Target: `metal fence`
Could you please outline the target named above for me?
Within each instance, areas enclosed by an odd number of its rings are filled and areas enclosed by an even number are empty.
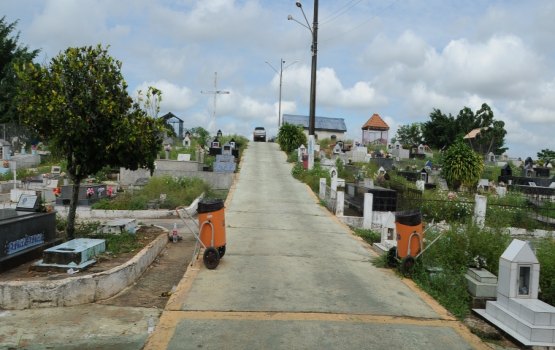
[[[529,195],[524,196],[518,201],[506,201],[506,202],[490,200],[487,202],[485,224],[490,227],[510,227],[521,228],[529,230],[539,229],[552,230],[555,228],[555,196],[547,197],[543,195]],[[416,196],[409,191],[399,192],[397,210],[420,209],[424,217],[428,221],[435,220],[436,222],[444,220],[448,222],[466,222],[472,218],[474,212],[475,202],[471,199],[427,199]]]

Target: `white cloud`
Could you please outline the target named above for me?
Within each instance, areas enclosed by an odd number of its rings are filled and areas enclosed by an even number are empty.
[[[198,101],[198,97],[191,93],[191,89],[187,87],[181,87],[164,80],[153,82],[144,82],[137,87],[134,91],[140,90],[144,93],[147,91],[149,86],[155,87],[162,91],[161,111],[163,115],[167,112],[172,112],[178,116],[192,106]]]
[[[317,70],[316,100],[319,106],[327,107],[365,109],[384,104],[387,102],[386,98],[378,93],[376,89],[371,83],[361,81],[357,82],[351,87],[344,87],[334,69],[327,67],[322,67]],[[310,69],[308,66],[300,65],[288,73],[288,81],[289,97],[293,94],[300,96],[302,100],[308,101],[310,97]]]
[[[377,35],[366,49],[361,59],[363,63],[369,66],[373,66],[377,65],[382,67],[386,67],[396,63],[410,67],[418,67],[423,65],[426,59],[426,54],[430,47],[424,40],[410,31],[406,31],[393,41],[383,34]]]
[[[527,94],[531,86],[529,82],[541,77],[543,64],[541,57],[534,53],[524,44],[520,38],[512,36],[494,36],[486,42],[473,44],[464,39],[452,41],[446,46],[439,58],[439,62],[430,62],[429,70],[436,69],[438,78],[442,79],[443,86],[450,91],[458,89],[468,92],[482,94],[486,96],[509,97]]]
[[[87,1],[79,2],[68,0],[51,0],[45,2],[43,10],[33,20],[26,34],[32,43],[49,51],[49,55],[55,55],[60,51],[70,46],[76,46],[95,45],[101,43],[105,45],[130,35],[131,29],[127,24],[117,24],[109,25],[107,20],[110,15],[110,8],[104,1],[96,2]]]

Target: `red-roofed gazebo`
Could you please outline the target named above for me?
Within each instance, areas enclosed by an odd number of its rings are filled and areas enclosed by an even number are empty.
[[[362,144],[365,145],[371,144],[376,145],[387,145],[388,139],[388,134],[389,126],[385,122],[379,115],[375,113],[370,118],[362,127]]]

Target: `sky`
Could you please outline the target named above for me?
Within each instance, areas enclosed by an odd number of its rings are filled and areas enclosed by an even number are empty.
[[[493,109],[495,119],[505,121],[507,154],[512,157],[536,157],[536,153],[544,148],[555,149],[555,115],[555,0],[333,0],[319,0],[316,111],[317,116],[344,118],[347,126],[347,138],[361,140],[361,126],[376,112],[390,125],[389,138],[394,137],[398,126],[427,121],[434,108],[455,116],[465,105],[475,111],[485,102]],[[122,63],[122,72],[132,95],[153,85],[163,92],[160,115],[170,112],[183,119],[185,128],[201,126],[213,132],[219,129],[225,134],[239,134],[252,138],[253,127],[264,126],[269,136],[277,134],[280,60],[283,60],[281,113],[308,115],[309,109],[312,36],[301,11],[292,0],[1,0],[0,11],[8,23],[18,20],[17,29],[20,33],[20,43],[41,51],[36,62],[46,63],[70,46],[109,45],[109,53]],[[304,0],[302,6],[309,23],[313,24],[314,0]],[[214,110],[214,90],[230,92],[217,95]],[[213,85],[217,71],[217,88]],[[298,21],[288,20],[288,14]]]

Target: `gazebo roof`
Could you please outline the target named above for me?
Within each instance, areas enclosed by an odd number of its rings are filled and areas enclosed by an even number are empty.
[[[379,114],[374,113],[371,117],[362,127],[362,130],[370,130],[385,131],[389,130],[389,126],[385,122],[379,115]]]

